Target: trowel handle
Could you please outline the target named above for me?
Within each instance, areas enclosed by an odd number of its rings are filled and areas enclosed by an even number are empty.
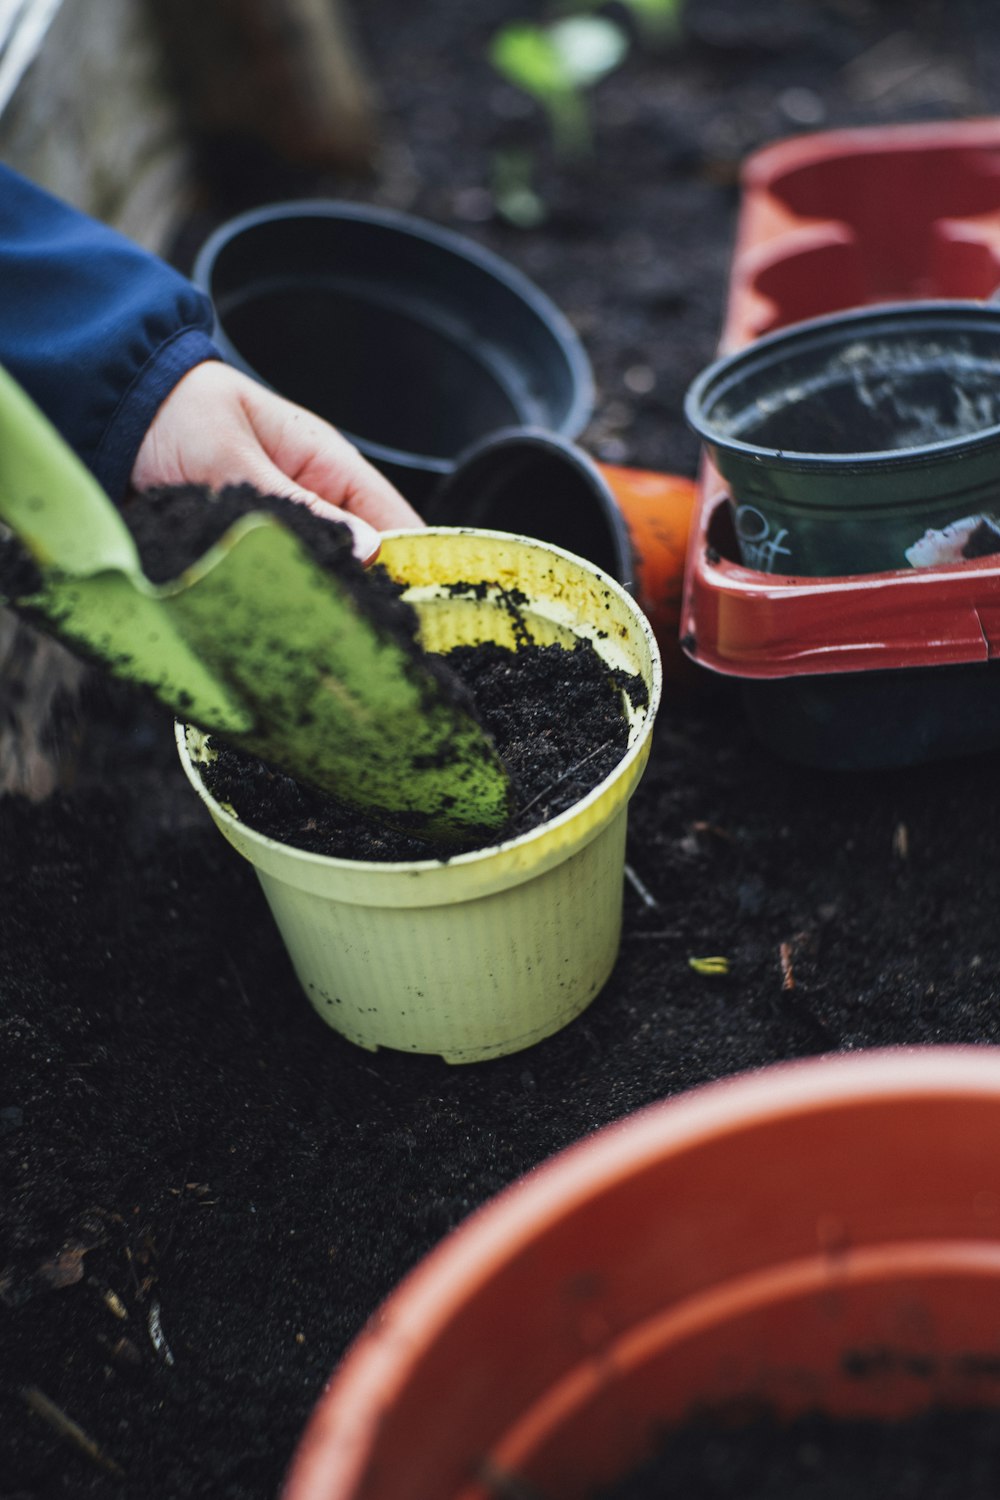
[[[0,520],[14,532],[40,566],[83,577],[115,566],[129,573],[139,571],[138,554],[125,524],[105,492],[11,375],[0,367]]]

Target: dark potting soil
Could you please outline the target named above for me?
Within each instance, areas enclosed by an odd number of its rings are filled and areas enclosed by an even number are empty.
[[[510,775],[513,800],[512,816],[492,842],[519,836],[573,806],[612,771],[627,747],[628,725],[622,710],[622,695],[590,642],[582,641],[573,649],[524,643],[513,650],[486,643],[449,651],[442,661],[468,689],[475,715],[492,739]],[[245,823],[281,842],[321,854],[360,860],[399,861],[449,857],[482,846],[482,840],[443,844],[411,836],[309,788],[232,747],[219,744],[217,758],[202,769],[203,779],[215,798],[231,806]]]
[[[996,755],[885,773],[832,775],[786,764],[753,740],[732,683],[669,676],[649,768],[631,803],[623,949],[610,983],[577,1022],[525,1054],[454,1069],[437,1059],[361,1052],[326,1028],[300,993],[252,872],[219,837],[179,770],[164,717],[131,694],[95,682],[83,710],[83,748],[74,782],[43,804],[0,800],[0,1488],[5,1500],[273,1500],[316,1396],[344,1350],[402,1275],[482,1202],[553,1152],[642,1105],[715,1078],[804,1055],[885,1045],[1000,1041],[999,832]],[[594,155],[576,168],[553,161],[542,116],[490,73],[484,50],[495,26],[524,12],[513,0],[369,0],[353,10],[384,106],[384,154],[372,182],[293,178],[229,148],[214,189],[221,212],[307,192],[377,201],[464,231],[510,259],[551,294],[579,330],[595,367],[599,395],[583,443],[597,459],[693,474],[698,450],[680,415],[685,386],[716,352],[734,222],[736,173],[747,150],[800,129],[996,113],[1000,105],[1000,19],[987,0],[689,0],[683,44],[661,56],[640,50],[593,92]],[[494,215],[490,187],[497,148],[529,148],[549,218],[520,232]],[[726,955],[728,975],[700,973],[691,958]]]
[[[382,566],[363,566],[353,553],[349,527],[312,513],[307,507],[279,496],[262,494],[248,484],[229,486],[216,493],[200,485],[171,486],[130,497],[122,516],[135,543],[143,573],[155,585],[174,581],[216,544],[236,522],[254,512],[271,515],[300,540],[318,566],[335,577],[378,632],[393,639],[436,678],[448,700],[471,709],[470,697],[459,679],[436,657],[423,652],[416,642],[418,619],[414,610],[401,598],[402,586],[394,582]],[[29,621],[36,617],[29,599],[42,588],[43,579],[38,566],[14,534],[0,535],[0,597],[29,601],[22,612]]]
[[[848,1500],[993,1500],[1000,1471],[1000,1415],[995,1411],[959,1411],[940,1409],[907,1420],[835,1419],[814,1412],[784,1423],[770,1415],[739,1423],[717,1413],[698,1418],[671,1434],[654,1459],[620,1483],[601,1491],[595,1500],[727,1500]]]
[[[122,511],[123,517],[136,544],[143,571],[150,581],[159,585],[175,579],[217,542],[234,523],[252,511],[264,511],[277,517],[304,542],[319,565],[338,575],[350,587],[356,587],[366,570],[353,558],[349,528],[314,515],[308,508],[276,496],[263,496],[250,485],[233,485],[215,493],[197,485],[178,485],[131,496]],[[37,566],[13,534],[0,536],[0,589],[5,597],[15,599],[37,592],[43,582]]]
[[[246,484],[227,487],[216,493],[198,485],[164,487],[131,497],[122,512],[138,549],[144,573],[154,584],[174,580],[219,540],[231,526],[251,512],[263,512],[274,516],[304,542],[314,560],[350,587],[361,588],[366,575],[363,566],[353,557],[349,528],[317,516],[306,507],[277,496],[263,494]],[[370,586],[364,585],[365,597],[371,593]]]

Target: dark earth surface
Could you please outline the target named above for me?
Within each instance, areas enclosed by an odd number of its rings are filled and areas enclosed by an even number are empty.
[[[859,776],[789,767],[753,740],[731,683],[668,683],[649,770],[632,803],[623,951],[609,986],[577,1023],[526,1054],[459,1070],[433,1058],[362,1053],[324,1027],[299,993],[251,870],[219,839],[174,762],[171,726],[136,699],[96,686],[88,698],[77,783],[42,806],[8,798],[0,807],[0,1496],[258,1500],[275,1495],[309,1411],[338,1358],[398,1279],[485,1199],[565,1145],[642,1105],[718,1077],[797,1056],[899,1043],[996,1042],[1000,1034],[996,756]],[[584,337],[600,390],[585,442],[599,458],[693,474],[697,450],[680,417],[684,388],[713,353],[722,314],[741,160],[754,147],[802,128],[980,115],[1000,107],[1000,24],[987,0],[870,4],[863,0],[689,0],[687,39],[663,57],[638,52],[596,91],[594,156],[580,170],[553,170],[540,122],[482,60],[489,34],[519,6],[373,0],[355,9],[384,108],[384,159],[374,182],[304,185],[403,208],[464,231],[511,259],[556,299]],[[549,220],[520,232],[491,217],[490,154],[512,142],[535,142]],[[699,974],[690,958],[727,956],[727,976]],[[224,210],[254,201],[251,173]]]
[[[681,1494],[688,1500],[720,1500],[737,1495],[754,1500],[845,1500],[848,1496],[931,1497],[935,1500],[985,1500],[995,1494],[1000,1426],[995,1413],[938,1410],[903,1421],[835,1420],[814,1412],[784,1424],[766,1415],[729,1429],[714,1416],[695,1419],[673,1433],[653,1460],[599,1500],[662,1500]]]

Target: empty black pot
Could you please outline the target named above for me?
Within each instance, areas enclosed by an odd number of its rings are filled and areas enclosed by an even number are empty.
[[[635,558],[627,523],[607,482],[596,465],[577,445],[543,430],[504,429],[466,451],[426,504],[426,517],[432,524],[467,526],[515,532],[558,545],[589,560],[630,589],[634,589]]]
[[[499,431],[469,448],[428,499],[424,514],[433,524],[467,526],[519,533],[553,543],[594,563],[632,592],[649,618],[674,682],[684,667],[678,642],[683,573],[696,486],[687,478],[595,462],[570,439],[537,429],[516,428]]]
[[[584,427],[592,408],[593,382],[589,361],[574,331],[557,307],[519,271],[462,236],[399,213],[350,203],[312,200],[267,206],[226,222],[207,240],[196,260],[192,277],[214,303],[217,342],[229,362],[337,425],[418,507],[468,446],[501,428],[529,424],[572,438]]]

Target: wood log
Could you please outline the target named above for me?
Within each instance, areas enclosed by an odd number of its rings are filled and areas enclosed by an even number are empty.
[[[35,631],[7,609],[0,608],[0,796],[18,794],[38,803],[73,779],[81,732],[80,694],[88,669],[56,641]]]

